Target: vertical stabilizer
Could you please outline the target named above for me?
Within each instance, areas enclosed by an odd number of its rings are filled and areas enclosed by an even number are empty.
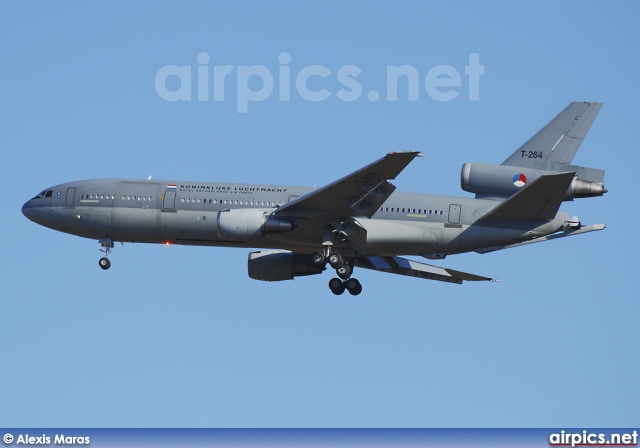
[[[590,127],[597,115],[603,103],[599,102],[572,102],[564,110],[502,163],[502,165],[540,169],[553,170],[551,164],[567,165],[571,163]]]

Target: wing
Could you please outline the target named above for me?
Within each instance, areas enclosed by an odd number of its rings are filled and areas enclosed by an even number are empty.
[[[442,268],[395,256],[388,256],[386,257],[360,257],[356,258],[355,266],[368,269],[402,275],[446,282],[461,284],[464,281],[498,281],[494,279],[445,268]]]
[[[298,218],[314,218],[319,221],[328,222],[356,216],[366,216],[370,218],[392,193],[396,188],[387,180],[394,179],[416,156],[423,156],[418,152],[395,152],[388,154],[383,158],[345,177],[282,206],[271,214],[276,217],[293,219]]]
[[[502,164],[505,165],[538,168],[539,158],[524,157],[523,154],[535,153],[544,155],[540,158],[545,162],[561,164],[570,164],[578,150],[591,125],[595,119],[603,103],[599,102],[573,102],[523,145]]]

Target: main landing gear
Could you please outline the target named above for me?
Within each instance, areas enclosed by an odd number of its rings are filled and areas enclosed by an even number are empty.
[[[105,249],[100,249],[101,252],[105,253],[105,257],[99,259],[99,265],[103,270],[107,270],[111,267],[111,263],[108,257],[110,256],[111,250],[114,246],[113,240],[107,238],[103,238],[99,240],[101,246]]]
[[[336,295],[341,295],[346,290],[354,296],[359,295],[362,291],[362,286],[358,280],[351,277],[353,270],[353,261],[345,259],[338,253],[331,253],[329,247],[325,247],[325,253],[317,252],[312,254],[311,258],[313,263],[318,266],[323,267],[328,263],[335,269],[339,278],[334,278],[330,280],[329,285],[330,290]]]

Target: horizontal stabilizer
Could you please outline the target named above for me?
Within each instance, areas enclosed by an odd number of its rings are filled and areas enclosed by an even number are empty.
[[[590,232],[602,230],[606,227],[603,223],[596,225],[584,226],[580,228],[535,238],[530,240],[504,245],[487,247],[475,250],[475,252],[483,254],[499,250],[517,247],[534,243],[542,242]]]
[[[563,174],[541,176],[537,179],[484,215],[480,220],[487,223],[500,223],[546,221],[554,219],[566,193],[576,173],[561,173]]]
[[[450,269],[438,267],[395,256],[389,256],[385,257],[358,257],[354,266],[368,269],[402,275],[446,282],[461,284],[464,281],[498,281],[490,278],[462,272]]]

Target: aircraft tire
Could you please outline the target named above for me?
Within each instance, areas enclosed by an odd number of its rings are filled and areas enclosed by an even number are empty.
[[[345,282],[345,286],[349,293],[355,296],[360,294],[362,291],[362,286],[358,280],[353,278],[351,278]]]
[[[348,279],[351,275],[352,274],[352,270],[350,266],[346,264],[342,265],[344,266],[339,267],[336,271],[339,277],[344,280]]]
[[[340,295],[344,293],[345,289],[345,285],[343,281],[338,278],[334,278],[330,280],[329,285],[330,290],[336,295]]]
[[[104,270],[106,270],[110,268],[111,264],[110,260],[107,258],[104,257],[99,260],[99,266]]]
[[[311,260],[313,264],[319,267],[324,267],[326,263],[326,258],[324,254],[320,252],[316,252],[311,255]]]
[[[328,257],[328,261],[332,268],[337,269],[343,266],[344,264],[344,260],[342,256],[338,253],[330,253],[332,254]]]

